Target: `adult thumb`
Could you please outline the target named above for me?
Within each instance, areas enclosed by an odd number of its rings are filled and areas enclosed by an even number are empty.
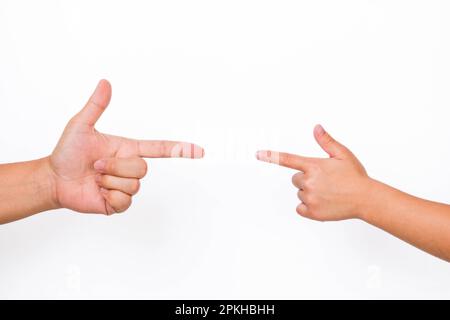
[[[325,130],[321,125],[316,125],[314,129],[314,136],[317,142],[320,146],[330,157],[335,158],[342,158],[346,156],[350,151],[344,146],[338,142],[327,132]]]
[[[100,80],[95,90],[82,110],[76,115],[77,121],[81,122],[90,126],[94,126],[97,121],[100,117],[108,105],[111,99],[112,91],[110,83],[106,80]]]

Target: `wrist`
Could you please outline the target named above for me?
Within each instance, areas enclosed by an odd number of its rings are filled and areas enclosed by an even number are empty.
[[[356,202],[356,215],[355,213],[356,218],[366,221],[370,218],[370,215],[372,211],[372,207],[376,204],[375,195],[379,193],[379,191],[382,187],[381,183],[369,177],[364,178],[358,189],[358,194]]]
[[[47,209],[45,210],[57,209],[61,207],[58,200],[57,194],[56,181],[56,177],[51,167],[49,157],[47,157],[36,160],[37,164],[37,169],[35,172],[35,180],[36,184],[40,185],[40,190],[42,199],[44,199],[44,202]]]

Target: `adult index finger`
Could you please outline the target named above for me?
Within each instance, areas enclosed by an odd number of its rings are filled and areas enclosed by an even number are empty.
[[[139,156],[147,158],[189,158],[193,159],[202,158],[204,155],[204,149],[196,144],[186,142],[163,140],[138,140]]]

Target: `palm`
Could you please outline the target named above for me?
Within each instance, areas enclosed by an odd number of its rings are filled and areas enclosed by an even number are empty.
[[[52,167],[57,178],[56,185],[58,200],[62,206],[80,212],[107,213],[105,199],[100,193],[100,189],[95,180],[96,172],[93,167],[95,161],[102,158],[119,157],[127,158],[128,157],[137,156],[137,152],[136,143],[128,139],[113,136],[100,133],[94,128],[82,123],[78,123],[74,121],[69,123],[62,136],[50,159]]]

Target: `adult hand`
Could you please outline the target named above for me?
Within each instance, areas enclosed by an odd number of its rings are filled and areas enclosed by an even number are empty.
[[[204,156],[203,148],[190,143],[170,141],[144,140],[136,140],[104,134],[97,131],[94,126],[110,102],[111,96],[111,87],[108,81],[101,80],[84,108],[69,121],[55,149],[49,158],[49,166],[54,182],[54,202],[60,207],[68,208],[79,212],[109,214],[123,212],[130,206],[132,198],[139,190],[140,180],[147,174],[147,165],[143,158],[164,158],[171,157],[200,158]]]

